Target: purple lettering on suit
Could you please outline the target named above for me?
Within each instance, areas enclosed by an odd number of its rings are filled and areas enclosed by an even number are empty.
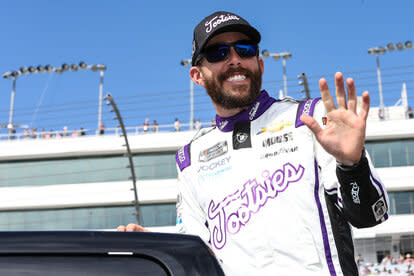
[[[236,234],[241,230],[242,226],[246,225],[254,214],[259,212],[262,207],[265,206],[269,199],[274,199],[280,193],[286,190],[289,184],[299,181],[303,176],[305,168],[301,165],[295,166],[290,163],[285,163],[281,169],[278,169],[271,173],[267,170],[262,172],[263,183],[259,183],[256,178],[250,179],[243,185],[243,189],[225,197],[222,201],[216,204],[213,199],[209,202],[208,213],[210,232],[210,238],[213,245],[216,249],[222,249],[226,243],[228,234]]]

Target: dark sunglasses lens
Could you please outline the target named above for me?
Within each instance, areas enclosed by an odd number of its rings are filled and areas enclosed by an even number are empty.
[[[216,45],[218,46],[211,47],[207,49],[206,50],[205,54],[208,61],[212,63],[222,61],[226,59],[229,53],[230,46],[224,45]]]
[[[256,55],[257,51],[257,45],[253,44],[236,44],[235,47],[235,49],[239,56],[243,58],[252,57]]]

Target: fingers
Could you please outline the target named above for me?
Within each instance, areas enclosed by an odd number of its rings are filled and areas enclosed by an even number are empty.
[[[126,228],[126,232],[135,232],[140,231],[140,228],[143,228],[141,226],[136,224],[131,223],[127,225]]]
[[[126,227],[123,225],[121,225],[117,227],[117,231],[120,232],[125,232],[126,231]]]
[[[313,117],[309,116],[310,115],[303,114],[302,116],[301,114],[300,120],[313,132],[317,139],[319,136],[322,131],[322,129]]]
[[[132,224],[128,224],[126,227],[123,225],[118,226],[117,229],[118,232],[149,232],[149,230],[145,228],[140,225],[131,223]]]
[[[331,111],[336,109],[333,99],[332,95],[330,94],[327,82],[324,78],[321,78],[319,82],[319,85],[323,103],[328,114]]]
[[[335,74],[336,98],[338,105],[338,109],[347,109],[351,110],[355,115],[357,111],[357,98],[355,86],[353,78],[348,78],[346,81],[347,90],[348,94],[348,101],[347,103],[343,75],[340,71]],[[322,77],[319,82],[322,98],[327,114],[328,113],[336,109],[334,101],[332,96],[329,92],[327,81]],[[366,121],[368,114],[369,110],[370,100],[369,94],[367,91],[363,93],[363,100],[361,108],[360,115]]]
[[[150,231],[140,225],[131,223],[127,225],[126,230],[128,232],[148,232]]]
[[[338,108],[341,108],[346,109],[347,107],[345,90],[344,83],[343,75],[341,72],[337,72],[335,75],[336,96],[337,104],[338,104]]]
[[[357,98],[355,90],[355,86],[354,82],[352,78],[348,78],[346,81],[348,94],[348,109],[352,111],[356,114]]]
[[[366,121],[368,116],[370,104],[370,98],[369,93],[370,92],[366,91],[362,94],[362,103],[360,112],[359,116],[360,116]]]

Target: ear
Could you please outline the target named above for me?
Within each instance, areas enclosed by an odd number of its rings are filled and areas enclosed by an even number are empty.
[[[190,77],[192,81],[198,85],[203,86],[204,86],[203,72],[202,74],[200,67],[196,66],[194,66],[190,68]]]

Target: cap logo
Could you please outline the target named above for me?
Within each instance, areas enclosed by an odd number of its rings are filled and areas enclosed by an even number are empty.
[[[216,16],[212,19],[210,21],[206,21],[205,25],[206,29],[206,33],[210,33],[214,28],[221,24],[230,20],[240,20],[240,18],[236,16],[231,14],[228,14],[226,15],[223,14],[219,16]]]

